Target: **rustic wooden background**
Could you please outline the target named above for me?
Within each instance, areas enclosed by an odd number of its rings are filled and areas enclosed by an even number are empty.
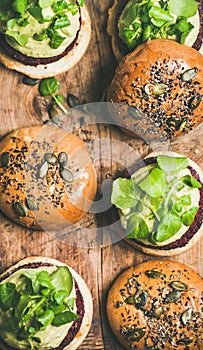
[[[154,258],[141,253],[123,241],[104,247],[94,247],[82,248],[70,246],[66,243],[54,239],[47,232],[35,232],[27,230],[10,222],[4,215],[0,213],[0,270],[3,271],[16,262],[25,257],[36,255],[51,257],[62,261],[68,264],[83,276],[92,293],[94,304],[94,317],[90,333],[79,349],[90,349],[121,350],[122,348],[111,333],[106,314],[106,299],[108,290],[116,276],[128,267]],[[77,66],[65,74],[58,76],[61,86],[60,92],[65,96],[69,93],[78,96],[81,102],[91,102],[100,100],[103,92],[110,82],[117,64],[112,53],[110,40],[106,32],[107,11],[112,4],[112,0],[86,0],[92,22],[92,36],[91,43],[86,54]],[[39,96],[37,85],[32,87],[22,83],[22,75],[8,70],[1,66],[0,73],[1,102],[0,107],[0,138],[16,128],[40,124],[48,118],[47,109],[47,102]],[[100,159],[95,159],[95,165],[98,176],[98,186],[116,171],[117,164],[111,160],[112,144],[112,139],[121,140],[121,144],[124,142],[142,155],[147,155],[148,149],[141,141],[125,136],[115,127],[107,127],[101,125],[78,131],[78,135],[88,144],[92,138],[97,139],[100,150],[95,153],[101,154]],[[174,142],[173,149],[195,160],[203,169],[203,132],[201,126],[189,135],[182,137]],[[203,275],[203,239],[187,252],[173,258],[189,265]],[[123,162],[129,162],[130,160],[127,155],[123,155],[119,146],[115,151],[121,157]],[[104,137],[106,141],[104,145],[98,141]]]

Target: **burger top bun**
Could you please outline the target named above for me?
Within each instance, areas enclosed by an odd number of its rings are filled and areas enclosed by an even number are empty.
[[[162,349],[171,350],[179,349],[198,350],[203,349],[203,325],[202,321],[203,317],[202,299],[203,279],[193,270],[189,267],[179,262],[167,260],[155,260],[146,262],[130,268],[119,276],[112,286],[109,293],[107,303],[107,312],[110,325],[114,333],[125,349],[131,350]]]
[[[77,137],[61,129],[45,125],[19,129],[6,136],[0,143],[0,208],[9,218],[17,223],[29,228],[55,230],[60,229],[78,221],[83,217],[89,209],[95,196],[97,186],[96,173],[91,159],[89,155],[85,144]]]
[[[122,60],[117,68],[113,79],[108,90],[107,97],[108,101],[118,104],[123,104],[127,106],[131,106],[142,112],[144,118],[151,121],[151,125],[148,129],[142,119],[132,116],[133,113],[129,113],[125,116],[121,113],[116,113],[111,116],[120,123],[119,124],[129,130],[136,132],[137,125],[143,133],[149,134],[152,128],[157,129],[159,133],[170,139],[184,132],[187,132],[202,122],[203,108],[203,97],[202,93],[203,83],[203,57],[199,52],[192,48],[167,39],[155,39],[140,45],[131,53]]]
[[[34,65],[25,64],[20,62],[16,59],[8,55],[5,51],[0,44],[0,62],[5,66],[10,69],[15,70],[25,75],[35,79],[41,79],[58,75],[67,71],[79,62],[82,57],[86,51],[90,41],[91,35],[91,23],[87,8],[84,5],[81,9],[81,27],[76,42],[73,47],[71,47],[67,54],[56,61],[51,63]]]
[[[82,308],[83,310],[77,310],[82,315],[83,315],[79,325],[75,325],[76,332],[73,327],[74,338],[70,342],[70,338],[64,339],[60,346],[60,350],[76,350],[81,344],[84,340],[88,333],[92,322],[93,310],[92,296],[85,282],[81,276],[74,270],[68,266],[71,273],[74,280],[77,284],[79,293],[81,299],[79,308]],[[34,257],[29,257],[22,260],[11,267],[2,274],[0,276],[0,283],[4,282],[8,276],[12,276],[14,272],[26,269],[30,269],[48,267],[54,267],[67,266],[63,263],[57,260],[50,258],[38,256],[32,256]],[[11,349],[4,341],[3,343],[0,338],[0,346],[2,350],[9,350]],[[70,334],[68,332],[67,336]]]

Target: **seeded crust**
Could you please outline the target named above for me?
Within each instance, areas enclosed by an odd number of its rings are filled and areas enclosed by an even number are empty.
[[[77,283],[80,291],[83,297],[85,313],[79,330],[75,337],[68,346],[64,346],[63,350],[76,350],[81,344],[84,340],[88,333],[91,326],[93,314],[93,308],[92,297],[90,292],[85,282],[81,276],[74,270],[68,266],[72,275],[74,279]],[[67,265],[57,260],[50,258],[43,257],[37,256],[32,256],[34,257],[29,257],[22,260],[11,267],[3,273],[0,277],[2,278],[6,276],[14,271],[19,270],[23,266],[28,264],[32,265],[33,263],[48,264],[56,266],[67,266]],[[2,345],[0,341],[1,350],[10,350],[11,348],[2,343]]]
[[[72,134],[69,134],[64,130],[45,125],[19,129],[6,136],[0,143],[0,156],[5,152],[9,152],[11,161],[9,167],[3,167],[0,159],[0,209],[12,220],[17,223],[32,229],[59,230],[80,220],[84,217],[91,205],[95,195],[97,186],[96,173],[91,159],[89,155],[85,144],[77,137]],[[39,169],[44,160],[44,156],[48,151],[56,156],[61,152],[66,152],[69,159],[66,168],[72,172],[74,180],[72,183],[65,182],[62,178],[60,174],[59,164],[53,166],[49,165],[49,169],[45,178],[39,178]],[[14,202],[20,202],[27,207],[27,216],[23,217],[16,213],[14,209]],[[30,210],[27,205],[27,198],[33,200],[37,206],[37,210]]]
[[[118,27],[117,26],[119,18],[124,8],[128,2],[128,0],[114,0],[114,2],[113,6],[109,9],[108,13],[107,32],[111,38],[112,48],[115,57],[118,62],[120,62],[123,57],[130,52],[128,48],[119,37]],[[203,21],[202,17],[203,7],[201,0],[197,2],[199,2],[199,7],[201,26],[199,34],[197,39],[194,45],[194,48],[197,49],[203,54],[203,47],[202,43],[203,31]]]
[[[131,267],[120,275],[113,284],[108,294],[107,307],[108,319],[113,332],[125,349],[131,350],[134,349],[141,350],[160,349],[171,350],[176,349],[199,350],[203,350],[203,302],[202,298],[203,280],[196,272],[189,267],[176,261],[166,260],[155,260],[146,262],[136,266]],[[179,281],[187,285],[187,290],[181,292],[181,299],[175,302],[165,303],[163,300],[169,292],[176,291],[168,284],[174,281]],[[138,308],[134,305],[129,305],[124,301],[130,296],[140,294],[144,291],[148,291],[148,298],[146,303],[143,307]],[[127,337],[129,331],[134,328],[143,328],[146,332],[144,336],[138,341],[130,341]],[[181,320],[181,314],[191,308],[193,311],[193,316],[190,324],[184,325]],[[151,278],[147,276],[145,271],[156,270],[166,275],[161,278]],[[163,313],[157,318],[151,315],[155,307],[159,307],[163,308]],[[185,337],[193,340],[190,344],[178,344],[176,343]],[[156,345],[158,347],[151,347]]]
[[[147,254],[157,256],[166,256],[168,257],[180,254],[188,250],[196,244],[202,237],[203,239],[203,227],[202,224],[198,231],[194,234],[192,238],[190,238],[186,245],[182,247],[170,249],[163,249],[165,250],[159,249],[153,249],[153,247],[147,247],[146,245],[142,245],[131,239],[125,239],[129,244]],[[174,152],[166,152],[161,152],[151,153],[145,158],[149,158],[158,156],[159,154],[177,157],[185,157],[181,155]],[[190,166],[196,171],[200,178],[200,181],[203,182],[203,175],[202,171],[198,165],[190,159],[189,160],[189,166]]]
[[[167,39],[156,39],[140,45],[131,53],[122,60],[116,70],[115,75],[111,83],[107,93],[107,101],[114,103],[137,108],[142,112],[146,120],[151,120],[154,129],[158,129],[159,134],[163,134],[164,137],[171,139],[179,134],[187,132],[194,128],[202,122],[203,112],[203,56],[197,51],[189,47]],[[151,129],[145,126],[144,118],[135,118],[128,113],[126,116],[121,113],[116,113],[111,115],[118,123],[129,131],[136,133],[138,129],[143,135],[151,133]],[[147,84],[165,84],[166,86],[164,93],[157,95],[147,93],[145,89]],[[181,75],[184,71],[195,68],[199,70],[192,80],[186,82],[182,80]],[[194,109],[192,98],[199,99],[199,106],[197,103]]]
[[[90,41],[91,35],[91,21],[87,9],[84,5],[81,9],[81,26],[78,38],[73,48],[69,51],[67,55],[59,59],[58,61],[42,65],[41,63],[37,66],[26,65],[22,63],[7,55],[3,50],[0,45],[0,62],[8,68],[19,72],[32,78],[41,79],[58,75],[67,71],[79,62],[82,57],[86,51]]]

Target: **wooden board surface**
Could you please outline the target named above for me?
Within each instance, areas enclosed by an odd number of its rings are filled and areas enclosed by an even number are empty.
[[[141,253],[123,241],[102,248],[94,247],[79,248],[55,239],[45,232],[37,232],[27,230],[10,222],[4,215],[0,213],[0,271],[4,270],[22,258],[34,255],[40,255],[58,259],[68,264],[83,276],[91,291],[94,303],[94,317],[90,333],[79,349],[90,349],[121,350],[122,348],[117,342],[110,330],[107,319],[105,306],[108,289],[117,275],[128,267],[154,258]],[[92,40],[87,52],[79,64],[70,71],[58,77],[61,85],[60,91],[65,97],[69,93],[78,96],[81,102],[88,102],[99,101],[105,88],[110,82],[116,66],[116,62],[112,53],[110,41],[106,32],[107,11],[113,0],[86,0],[92,21]],[[0,138],[16,128],[41,124],[48,118],[47,103],[39,94],[37,85],[32,87],[23,84],[22,75],[8,70],[1,66],[0,73],[1,102],[0,107]],[[129,146],[143,155],[147,155],[148,149],[142,142],[123,135],[117,128],[96,125],[84,130],[80,129],[77,134],[89,145],[94,138],[98,141],[98,149],[96,153],[99,157],[94,159],[98,177],[98,186],[115,172],[117,165],[112,159],[112,140],[114,139]],[[203,167],[203,150],[202,126],[189,135],[182,137],[173,144],[172,148],[196,161]],[[173,258],[189,265],[203,275],[203,239],[187,252]],[[118,145],[116,151],[118,156],[129,165],[130,160],[127,154],[122,153]],[[105,143],[100,142],[101,138],[105,138]]]

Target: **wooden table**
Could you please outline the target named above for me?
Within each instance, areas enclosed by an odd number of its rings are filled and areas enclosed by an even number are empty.
[[[118,343],[110,330],[106,314],[106,300],[108,289],[117,275],[128,267],[154,258],[141,253],[136,250],[123,240],[112,245],[101,247],[88,247],[84,248],[74,247],[58,240],[54,239],[46,232],[36,232],[27,230],[10,222],[4,215],[0,213],[0,251],[1,259],[0,266],[1,272],[16,262],[25,257],[36,255],[51,257],[62,261],[68,264],[83,276],[91,291],[94,303],[94,317],[90,333],[79,349],[91,349],[119,350],[123,349]],[[66,97],[68,92],[78,96],[81,102],[88,102],[99,101],[104,90],[110,82],[117,64],[112,53],[110,40],[106,32],[107,11],[113,0],[89,0],[86,1],[92,21],[92,39],[87,52],[79,64],[70,71],[58,77],[61,85],[61,93]],[[0,136],[2,137],[12,130],[21,127],[42,124],[48,117],[46,100],[38,95],[38,85],[31,87],[22,83],[22,75],[8,70],[1,66],[0,71],[1,100],[0,111]],[[142,155],[147,154],[148,149],[141,141],[125,136],[115,127],[107,127],[103,125],[97,125],[78,132],[79,136],[88,144],[92,138],[97,139],[100,150],[101,157],[94,160],[98,178],[98,186],[116,170],[117,164],[111,160],[111,153],[112,139],[116,139],[138,151]],[[173,144],[173,149],[195,160],[203,167],[202,137],[203,133],[202,126],[189,135],[180,138]],[[187,252],[173,258],[189,265],[203,275],[203,238],[199,243]],[[128,160],[128,156],[122,154],[118,146],[118,153],[124,162]],[[98,142],[103,136],[106,140],[105,146]]]

